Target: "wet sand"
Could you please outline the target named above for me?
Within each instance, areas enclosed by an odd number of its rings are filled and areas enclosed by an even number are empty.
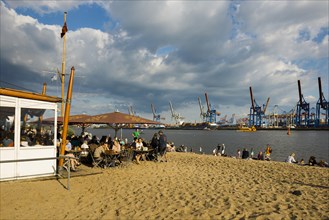
[[[0,219],[329,219],[329,169],[276,162],[245,160],[188,153],[168,153],[169,162],[157,163],[143,160],[140,165],[132,163],[126,164],[120,167],[106,169],[83,167],[81,173],[95,172],[95,169],[100,174],[77,176],[71,179],[71,191],[65,190],[66,179],[54,180],[24,180],[4,182],[0,183],[0,194],[1,198],[0,211]],[[296,195],[299,191],[302,195]]]

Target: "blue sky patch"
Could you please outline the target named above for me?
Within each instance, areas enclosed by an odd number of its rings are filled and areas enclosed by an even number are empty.
[[[67,11],[67,25],[69,30],[76,30],[80,28],[90,28],[104,30],[105,24],[111,21],[111,20],[106,11],[102,8],[96,4],[85,4],[81,5],[77,8]],[[49,25],[63,25],[64,17],[64,12],[53,12],[46,14],[40,14],[36,12],[31,9],[25,8],[17,8],[16,11],[19,14],[30,16],[36,19],[41,23]]]

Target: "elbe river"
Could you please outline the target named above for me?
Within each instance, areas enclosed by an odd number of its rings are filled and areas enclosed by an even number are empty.
[[[283,130],[262,130],[254,132],[238,132],[234,130],[177,130],[163,129],[169,142],[174,142],[175,146],[177,147],[183,144],[188,147],[188,151],[190,151],[192,147],[194,153],[200,153],[200,147],[202,147],[203,152],[206,154],[212,154],[213,149],[219,144],[225,144],[226,148],[226,153],[230,156],[235,156],[238,149],[243,150],[243,148],[247,148],[249,152],[252,147],[256,157],[258,152],[266,150],[266,145],[269,144],[272,149],[271,159],[275,161],[284,161],[292,153],[296,154],[295,158],[299,161],[302,159],[307,163],[310,156],[315,156],[317,161],[322,160],[329,162],[329,131],[302,130],[304,131],[291,130],[291,135],[287,135],[287,131]],[[86,131],[100,138],[104,135],[114,137],[114,130],[110,128],[92,129],[87,127]],[[133,140],[132,133],[135,129],[123,129],[118,131],[117,137],[125,139],[126,137],[130,143]],[[158,129],[143,129],[141,135],[141,137],[148,141],[152,139],[154,133],[158,132]],[[80,134],[81,130],[79,129],[75,129],[76,135]]]

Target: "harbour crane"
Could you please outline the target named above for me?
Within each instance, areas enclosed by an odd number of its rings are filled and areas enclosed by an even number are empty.
[[[135,116],[133,115],[135,115],[135,111],[134,111],[132,106],[128,106],[128,111],[129,115]]]
[[[182,125],[184,123],[183,119],[185,118],[178,113],[174,112],[174,111],[171,101],[169,101],[170,108],[172,116],[172,119],[174,119],[177,126],[178,125]]]
[[[227,123],[227,115],[223,116],[225,117],[220,118],[219,122],[218,123],[218,124],[223,125]]]
[[[329,125],[329,117],[328,119],[329,113],[329,103],[325,98],[323,92],[322,93],[321,79],[322,78],[318,77],[319,95],[319,100],[317,101],[316,108],[315,126],[317,127],[322,126],[328,127]],[[322,108],[324,111],[325,112],[321,111]]]
[[[300,126],[300,127],[304,126],[308,127],[310,123],[310,119],[309,121],[310,115],[310,104],[306,102],[303,95],[301,91],[301,85],[300,80],[298,80],[298,84],[299,100],[297,103],[296,108],[296,116],[295,120],[296,126]]]
[[[161,120],[165,120],[165,118],[161,118],[161,115],[160,114],[156,114],[156,110],[153,104],[151,102],[151,108],[153,115],[153,121],[161,122],[159,121]]]
[[[200,97],[198,97],[198,101],[200,109],[200,117],[203,123],[204,122],[206,121],[206,117],[207,115],[205,111],[204,112],[204,107],[201,103],[201,101]]]
[[[230,119],[227,121],[228,125],[236,125],[237,124],[235,116],[235,113],[233,113]]]
[[[261,106],[259,106],[253,96],[252,89],[251,85],[249,88],[250,91],[251,103],[249,119],[249,127],[253,126],[260,127],[262,124],[262,119],[265,115],[270,99],[269,96],[265,105],[263,103],[263,111]]]
[[[208,94],[206,92],[205,95],[207,107],[206,118],[206,122],[212,123],[210,124],[216,123],[216,116],[220,116],[220,113],[215,110],[216,109],[211,109],[211,105],[208,98]]]

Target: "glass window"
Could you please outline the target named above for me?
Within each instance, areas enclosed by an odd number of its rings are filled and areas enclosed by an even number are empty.
[[[0,106],[0,147],[13,147],[14,145],[14,137],[15,125],[14,121],[15,115],[15,108],[13,107],[8,107]]]
[[[20,147],[37,146],[52,146],[54,142],[54,120],[43,120],[48,117],[54,117],[54,110],[41,109],[25,108],[21,108],[21,129],[20,142],[21,140]]]

